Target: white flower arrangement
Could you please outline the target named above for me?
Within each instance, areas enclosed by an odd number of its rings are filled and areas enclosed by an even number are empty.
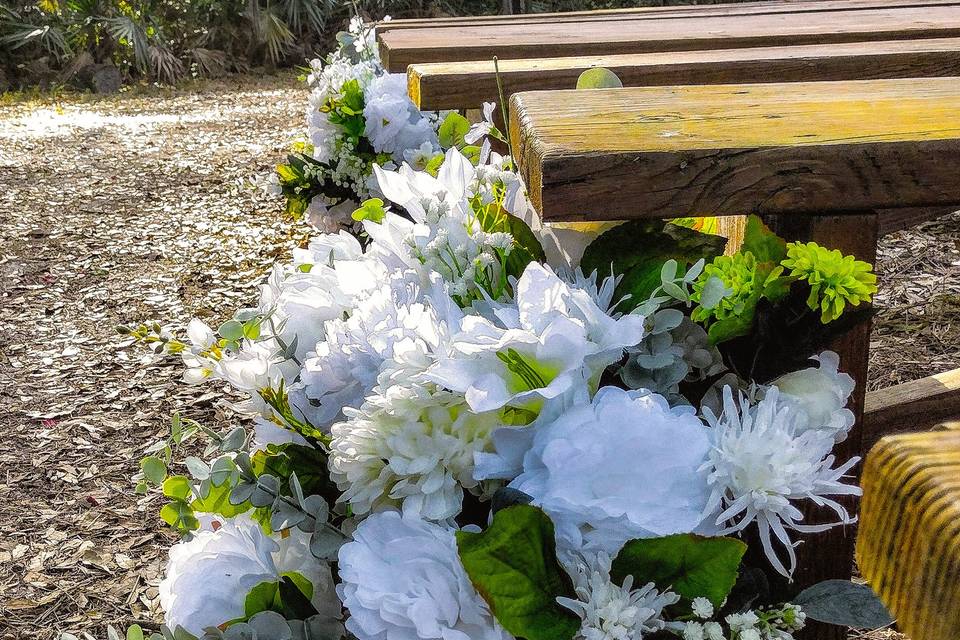
[[[787,245],[753,217],[740,253],[723,257],[724,239],[664,221],[625,224],[574,239],[577,251],[546,252],[558,235],[525,224],[531,213],[509,158],[492,152],[485,136],[498,136],[489,105],[484,118],[441,155],[429,128],[395,95],[394,81],[379,72],[366,29],[357,23],[329,65],[316,69],[314,106],[324,104],[351,80],[366,90],[363,113],[380,120],[365,133],[381,155],[370,169],[369,198],[351,214],[357,233],[322,233],[272,272],[256,306],[242,310],[215,330],[194,319],[183,343],[161,328],[127,331],[184,359],[187,382],[222,380],[249,397],[234,408],[254,420],[253,436],[241,425],[221,434],[181,419],[144,461],[140,490],[158,483],[169,500],[160,515],[185,537],[173,550],[161,591],[168,638],[232,638],[284,623],[283,637],[355,638],[359,640],[636,640],[660,633],[690,640],[789,640],[805,623],[804,611],[783,601],[762,601],[738,582],[747,545],[755,544],[762,564],[749,569],[791,576],[799,563],[795,537],[855,521],[837,497],[861,493],[847,478],[858,459],[837,460],[833,450],[854,425],[847,403],[855,386],[834,353],[798,343],[764,342],[780,316],[822,322],[818,309],[806,309],[807,281],[777,265],[787,260]],[[320,118],[310,134],[330,167],[353,153]],[[187,458],[187,475],[168,475],[176,447],[203,433],[209,440],[205,459]],[[833,524],[809,524],[804,509],[819,506],[836,517]],[[767,301],[764,336],[755,333],[756,300]],[[800,368],[813,355],[820,367]]]

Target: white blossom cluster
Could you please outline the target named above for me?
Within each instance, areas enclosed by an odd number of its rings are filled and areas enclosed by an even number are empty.
[[[836,512],[839,525],[854,520],[834,497],[860,492],[842,480],[857,460],[836,462],[831,449],[852,427],[852,415],[845,406],[854,386],[830,351],[817,356],[819,366],[786,375],[747,396],[726,385],[720,412],[676,401],[681,380],[718,372],[717,352],[675,312],[651,316],[614,312],[616,281],[537,260],[511,225],[528,211],[521,184],[506,159],[484,147],[478,166],[451,148],[435,176],[410,165],[374,168],[377,189],[397,208],[362,222],[366,246],[346,232],[318,235],[286,265],[275,268],[256,306],[215,331],[195,319],[182,355],[191,381],[217,378],[250,395],[239,408],[258,418],[254,447],[293,442],[323,449],[339,495],[338,512],[351,539],[340,548],[336,589],[327,564],[309,556],[297,535],[265,534],[258,522],[237,517],[198,533],[174,548],[161,591],[168,624],[196,634],[242,616],[245,596],[254,585],[294,572],[312,585],[312,598],[336,638],[345,630],[360,640],[498,640],[511,638],[472,583],[458,557],[456,535],[466,503],[483,503],[503,486],[524,494],[554,522],[557,549],[576,591],[559,602],[580,619],[582,640],[635,640],[666,630],[689,640],[786,640],[803,621],[800,611],[744,612],[715,621],[714,605],[702,598],[692,602],[697,619],[677,623],[668,612],[680,597],[667,588],[610,579],[611,560],[627,541],[687,533],[716,536],[756,527],[772,568],[788,576],[796,565],[792,533],[821,530],[831,525],[806,525],[801,509],[806,504],[824,505]],[[344,60],[323,69],[316,82],[328,92],[339,78],[363,74]],[[390,153],[388,125],[372,133]],[[639,381],[628,391],[610,383],[616,379]],[[370,73],[371,86],[385,77]]]
[[[311,88],[306,116],[308,137],[314,159],[321,164],[305,166],[309,178],[330,188],[311,199],[306,217],[319,230],[331,232],[351,222],[350,215],[364,199],[381,194],[371,173],[374,162],[386,167],[395,168],[405,161],[421,170],[441,150],[436,133],[442,114],[434,112],[420,112],[408,97],[405,74],[388,74],[381,65],[375,41],[374,28],[354,17],[347,32],[340,35],[341,47],[325,60],[315,59],[310,62],[311,72],[306,79]],[[362,96],[362,118],[364,126],[359,139],[331,116],[330,105],[344,98],[345,83],[356,81]],[[351,193],[351,197],[343,199],[343,192]]]

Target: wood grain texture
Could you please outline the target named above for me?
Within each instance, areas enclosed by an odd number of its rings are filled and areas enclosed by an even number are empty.
[[[803,241],[814,241],[871,263],[875,263],[879,224],[877,214],[870,212],[851,212],[841,216],[800,217],[785,215],[765,217],[765,222],[782,237]],[[854,565],[855,526],[834,528],[822,533],[801,536],[803,543],[797,549],[798,567],[793,584],[781,583],[775,586],[784,598],[789,598],[807,586],[828,579],[847,579],[851,577]],[[863,414],[869,355],[870,320],[866,320],[831,342],[830,348],[840,356],[840,369],[850,374],[857,384],[846,406],[854,413],[855,423],[846,440],[835,447],[834,453],[840,462],[864,454],[863,437]],[[798,636],[798,640],[846,640],[845,630],[839,627],[812,623]],[[836,514],[808,504],[803,510],[805,523],[836,522]],[[857,513],[858,501],[845,496],[839,500],[853,514]],[[860,465],[852,469],[852,481],[859,480]]]
[[[615,72],[626,87],[702,84],[817,81],[950,76],[960,76],[960,39],[933,38],[909,41],[867,42],[700,51],[503,60],[498,64],[506,97],[518,92],[575,88],[578,77],[585,69],[604,66]],[[408,94],[422,110],[458,109],[475,107],[486,101],[499,102],[495,70],[492,60],[479,61],[415,64],[408,67]]]
[[[427,26],[382,31],[377,35],[384,65],[390,72],[404,72],[409,64],[491,59],[495,56],[506,59],[696,50],[926,38],[960,37],[960,4],[937,4],[920,8],[902,7],[865,8],[861,10],[811,11],[803,14],[783,13],[733,15],[695,15],[642,19],[594,20],[503,25],[496,28],[485,25],[462,25],[438,29]]]
[[[867,457],[862,482],[864,496],[862,501],[860,531],[856,556],[861,572],[897,619],[898,628],[913,640],[946,640],[957,638],[960,627],[960,479],[960,430],[947,430],[935,433],[905,434],[882,438]]]
[[[376,23],[378,34],[396,30],[427,27],[437,29],[466,26],[478,26],[499,27],[510,25],[634,19],[655,19],[667,17],[687,17],[729,15],[757,15],[781,13],[797,14],[820,11],[853,11],[873,8],[920,7],[957,4],[957,0],[776,0],[764,1],[748,0],[733,3],[639,7],[615,9],[560,12],[530,13],[518,15],[457,16],[392,20]]]
[[[960,176],[954,168],[960,155],[960,81],[956,77],[838,82],[629,88],[613,90],[522,92],[511,98],[510,134],[514,153],[532,201],[544,220],[579,220],[728,215],[750,211],[763,214],[791,213],[812,215],[858,209],[960,205]]]
[[[875,443],[880,437],[900,432],[925,430],[948,419],[960,418],[960,368],[872,392],[867,393],[865,415],[865,440],[867,447]]]

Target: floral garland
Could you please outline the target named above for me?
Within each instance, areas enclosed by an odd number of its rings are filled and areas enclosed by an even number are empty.
[[[870,265],[812,243],[786,242],[752,216],[739,251],[724,256],[725,238],[704,232],[704,220],[631,222],[584,234],[536,228],[511,160],[491,150],[493,105],[472,129],[454,118],[442,137],[429,117],[409,112],[398,129],[388,127],[405,108],[390,100],[364,30],[356,24],[338,54],[314,74],[312,158],[326,167],[312,178],[346,175],[359,147],[319,114],[345,113],[360,77],[370,166],[346,178],[350,216],[325,213],[341,230],[318,235],[273,272],[255,308],[244,309],[215,330],[193,319],[184,341],[154,326],[124,331],[184,360],[187,381],[223,380],[249,398],[235,408],[253,419],[253,433],[240,425],[223,434],[177,416],[169,438],[154,445],[143,462],[138,491],[158,485],[168,500],[160,516],[184,537],[172,550],[160,591],[165,638],[355,638],[359,640],[635,640],[652,636],[702,640],[788,640],[812,613],[795,604],[767,602],[742,579],[755,570],[791,576],[797,567],[796,536],[855,522],[840,498],[861,494],[847,476],[859,459],[837,460],[833,450],[855,423],[847,404],[855,383],[824,344],[858,314],[877,288]],[[207,441],[205,457],[186,457],[182,474],[170,474],[176,449],[200,437]],[[809,524],[803,510],[818,507],[833,516],[830,524]],[[743,565],[748,545],[756,545],[762,566]],[[353,63],[342,53],[351,45],[361,57]],[[311,196],[329,206],[330,190]]]

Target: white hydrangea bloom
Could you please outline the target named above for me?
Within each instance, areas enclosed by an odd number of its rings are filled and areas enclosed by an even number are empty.
[[[450,389],[464,393],[470,406],[478,412],[509,406],[538,411],[544,400],[560,396],[576,386],[588,383],[595,388],[603,369],[621,358],[625,347],[636,344],[643,338],[644,320],[642,316],[630,315],[614,318],[601,309],[587,292],[572,287],[561,279],[547,266],[534,262],[527,267],[515,287],[515,305],[498,310],[498,323],[477,315],[464,318],[461,333],[454,338],[451,356],[440,360],[427,374],[431,380]]]
[[[708,409],[703,410],[713,428],[711,435],[713,446],[703,469],[708,471],[711,494],[707,512],[722,511],[716,519],[717,524],[725,527],[723,534],[741,531],[756,521],[766,556],[777,571],[789,577],[796,565],[796,555],[787,530],[817,532],[855,521],[843,505],[827,497],[833,495],[862,495],[859,487],[842,483],[843,477],[860,459],[854,458],[834,469],[835,458],[831,453],[834,443],[832,434],[816,430],[805,430],[806,416],[791,404],[780,402],[778,388],[771,387],[760,402],[752,407],[744,396],[735,402],[730,386],[723,389],[723,411],[719,419]],[[802,525],[803,514],[794,503],[807,500],[832,509],[840,519],[835,524]],[[789,567],[785,566],[774,551],[771,532],[787,551]]]
[[[301,384],[293,393],[297,402],[313,426],[324,429],[341,418],[343,407],[358,407],[382,377],[388,385],[391,379],[409,380],[433,365],[438,350],[449,341],[448,335],[458,329],[461,312],[438,285],[438,277],[425,288],[418,272],[409,270],[394,273],[357,305],[348,318],[333,320],[325,324],[326,339],[316,345],[316,351],[306,358],[301,374]]]
[[[643,636],[666,629],[663,609],[679,601],[678,595],[668,591],[660,593],[652,582],[638,588],[633,589],[633,576],[627,576],[621,586],[614,583],[610,579],[611,559],[605,552],[589,556],[588,560],[577,560],[571,573],[577,598],[558,597],[556,602],[576,613],[583,620],[575,640],[642,640]]]
[[[369,139],[375,151],[391,154],[396,163],[404,162],[404,152],[409,149],[416,149],[427,143],[431,146],[434,153],[441,151],[434,127],[428,119],[424,117],[408,97],[406,74],[383,74],[373,79],[365,90],[365,104],[364,115],[366,126],[365,134]]]
[[[179,627],[196,636],[201,636],[204,629],[244,616],[244,601],[250,590],[260,583],[279,580],[283,573],[297,572],[312,583],[314,591],[312,601],[320,613],[334,619],[339,617],[340,608],[335,595],[332,575],[329,567],[314,558],[309,551],[309,538],[295,531],[280,542],[264,534],[258,523],[244,514],[233,519],[217,520],[216,529],[198,531],[189,541],[180,542],[171,548],[165,575],[159,586],[160,601],[165,613],[165,622],[172,629]]]
[[[510,640],[510,635],[497,623],[486,604],[473,587],[461,563],[453,530],[421,520],[411,514],[402,515],[392,510],[371,515],[359,525],[352,541],[342,546],[339,553],[339,570],[341,582],[336,590],[350,615],[346,623],[347,629],[359,640]]]
[[[464,490],[479,491],[479,482],[473,478],[474,454],[490,448],[492,431],[503,425],[495,412],[477,414],[469,410],[461,395],[433,389],[431,385],[395,385],[369,396],[359,409],[344,409],[348,419],[333,426],[330,461],[331,475],[343,492],[341,500],[350,504],[354,512],[361,515],[388,506],[402,506],[404,512],[413,512],[425,519],[438,521],[454,518],[461,510]]]
[[[585,547],[614,554],[630,539],[656,537],[697,530],[704,518],[709,494],[705,473],[697,469],[706,461],[710,446],[707,429],[689,408],[673,408],[660,396],[639,391],[626,391],[613,387],[603,387],[590,404],[576,406],[562,413],[554,422],[536,426],[532,444],[523,461],[523,472],[508,485],[526,493],[554,520],[560,547],[575,550]]]
[[[781,401],[791,403],[804,412],[807,418],[805,429],[816,429],[829,432],[837,443],[846,438],[855,421],[854,413],[845,407],[856,385],[852,377],[839,371],[839,357],[835,352],[827,351],[811,358],[819,363],[818,369],[813,367],[786,374],[774,380],[771,384],[779,389]]]

